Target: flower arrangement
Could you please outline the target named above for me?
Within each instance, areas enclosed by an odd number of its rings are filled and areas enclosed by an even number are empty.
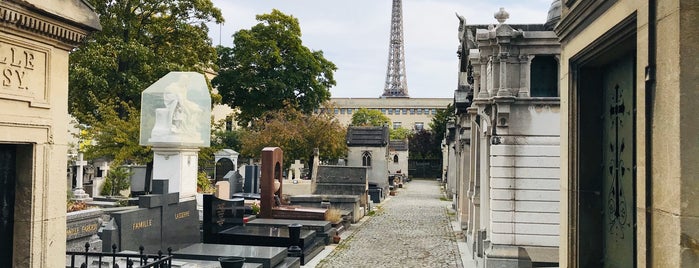
[[[257,201],[255,201],[251,204],[252,214],[256,215],[259,214],[260,210],[260,206],[259,201],[255,200]]]

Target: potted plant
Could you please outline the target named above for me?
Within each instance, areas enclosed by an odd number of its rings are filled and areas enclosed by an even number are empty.
[[[222,268],[240,268],[244,265],[245,261],[244,257],[231,256],[229,257],[221,257],[218,259],[220,264]]]

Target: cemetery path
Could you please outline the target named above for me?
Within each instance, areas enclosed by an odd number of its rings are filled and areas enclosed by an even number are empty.
[[[403,188],[399,190],[398,194],[380,204],[376,214],[359,226],[352,226],[355,230],[337,246],[333,252],[319,263],[317,267],[463,267],[454,232],[450,224],[450,217],[448,211],[449,202],[440,200],[442,196],[439,182],[432,180],[412,180]]]

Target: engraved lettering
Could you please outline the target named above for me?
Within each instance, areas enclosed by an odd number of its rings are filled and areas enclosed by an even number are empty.
[[[24,51],[25,57],[25,61],[26,63],[24,67],[25,67],[25,69],[33,70],[34,68],[34,61],[35,57],[34,54],[28,51]]]
[[[82,231],[85,232],[92,232],[97,230],[97,224],[89,224],[91,225],[86,225],[82,227]]]
[[[15,70],[15,75],[16,73],[17,80],[19,84],[18,88],[21,89],[27,89],[27,88],[24,84],[24,77],[26,73],[23,71]]]
[[[16,48],[12,47],[11,49],[10,47],[11,53],[11,64],[9,65],[16,67],[22,67],[22,63],[21,59],[17,59],[16,56]]]
[[[77,235],[79,233],[80,229],[81,228],[76,227],[75,228],[71,228],[66,230],[66,235],[68,236]]]
[[[185,212],[180,212],[175,214],[175,219],[182,219],[190,216],[190,211],[183,211]]]
[[[148,219],[150,220],[145,220],[133,223],[132,226],[132,230],[136,230],[146,228],[152,226],[152,219]]]
[[[12,70],[10,69],[4,69],[2,73],[3,73],[3,86],[8,87],[11,85]]]

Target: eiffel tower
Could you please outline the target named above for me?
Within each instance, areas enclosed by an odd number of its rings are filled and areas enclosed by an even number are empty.
[[[405,68],[404,43],[403,32],[402,0],[393,0],[392,12],[388,62],[386,76],[386,81],[384,91],[382,98],[397,97],[408,98],[408,92]]]

